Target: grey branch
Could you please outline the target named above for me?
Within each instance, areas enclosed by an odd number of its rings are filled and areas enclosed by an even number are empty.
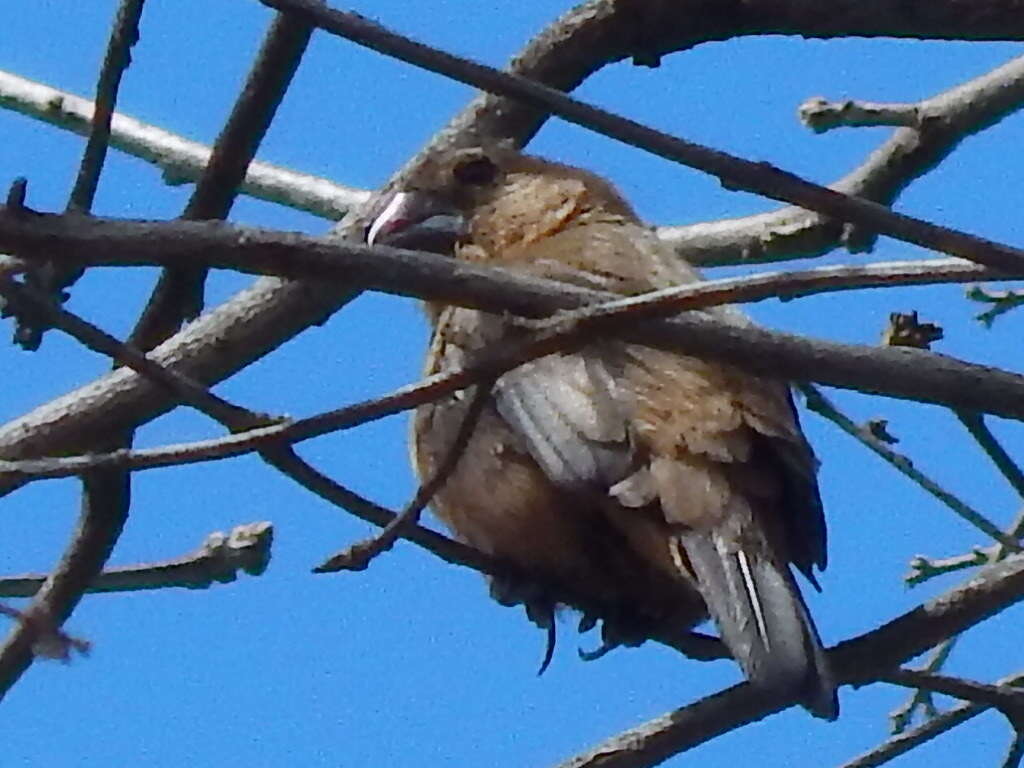
[[[228,534],[219,531],[209,534],[197,549],[179,557],[157,562],[108,568],[102,571],[87,589],[88,593],[141,591],[174,587],[193,589],[205,589],[216,583],[229,583],[236,580],[239,570],[254,576],[262,574],[270,561],[273,530],[271,522],[256,522],[233,527]],[[0,578],[0,597],[29,597],[36,593],[46,578],[46,574],[24,574]]]
[[[946,158],[964,138],[987,128],[1020,108],[1024,101],[1024,56],[981,76],[912,106],[921,117],[916,126],[897,130],[854,171],[829,186],[838,191],[890,206],[909,184],[929,171]],[[847,230],[841,222],[792,206],[772,212],[748,217],[659,229],[661,237],[673,244],[678,254],[691,263],[707,265],[746,264],[820,256],[841,244],[852,251],[869,250],[874,240],[874,234]]]
[[[816,133],[822,133],[837,127],[891,126],[916,128],[920,125],[922,112],[916,104],[896,103],[880,103],[850,100],[831,102],[821,97],[812,97],[799,106],[798,113],[801,122]]]
[[[331,220],[340,219],[351,208],[365,202],[371,196],[368,191],[347,187],[330,180],[257,160],[250,165],[240,191],[253,197],[295,208]],[[209,159],[211,148],[121,113],[114,113],[111,123],[110,146],[157,166],[162,170],[165,181],[171,185],[198,181]],[[94,110],[93,102],[70,93],[0,70],[0,106],[78,134],[87,135]]]

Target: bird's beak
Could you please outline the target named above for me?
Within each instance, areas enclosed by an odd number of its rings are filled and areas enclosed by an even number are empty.
[[[414,226],[432,217],[452,213],[452,207],[441,196],[423,191],[404,191],[395,193],[381,213],[371,224],[366,235],[366,241],[371,246],[378,242],[384,243]]]

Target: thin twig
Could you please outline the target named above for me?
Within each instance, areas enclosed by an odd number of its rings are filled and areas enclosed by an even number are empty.
[[[844,641],[827,652],[838,683],[860,685],[871,682],[951,635],[961,633],[982,620],[1021,600],[1024,595],[1024,557],[1016,556],[1002,563],[991,567],[978,576],[867,633]],[[744,682],[623,732],[599,745],[561,764],[558,768],[640,768],[656,765],[666,759],[721,735],[796,704],[787,698],[754,688]],[[934,719],[928,725],[953,720],[944,730],[985,709],[984,705],[969,704],[969,714],[956,721],[952,712]],[[913,739],[923,728],[886,742],[890,744]],[[997,685],[1017,684],[1024,679],[1018,675]]]
[[[474,366],[434,376],[381,397],[279,426],[261,428],[215,440],[206,440],[137,452],[52,459],[35,459],[16,462],[0,462],[0,473],[26,479],[32,477],[58,477],[74,475],[91,466],[115,465],[135,469],[211,460],[244,454],[274,442],[295,442],[361,424],[419,406],[476,383],[488,375],[498,375],[531,359],[565,349],[574,343],[582,343],[594,329],[586,327],[585,315],[573,315],[570,323],[556,318],[550,329],[508,348],[496,350]],[[761,289],[746,291],[743,279],[726,279],[672,289],[672,302],[657,300],[657,310],[667,312],[674,308],[707,306],[713,301],[752,298]],[[479,280],[490,279],[493,273],[514,284],[535,287],[538,282],[494,270],[484,270],[479,273]],[[602,323],[625,322],[630,314],[616,315],[612,310],[602,319],[603,307],[597,306],[592,309]],[[900,356],[907,351],[863,347],[865,354],[873,356]],[[648,312],[640,298],[619,300],[608,306],[621,307],[637,302],[637,310]],[[927,367],[923,361],[907,369],[908,375],[920,374]],[[974,394],[976,387],[969,390],[953,389],[955,396]],[[852,433],[859,439],[868,434],[851,424]],[[822,372],[821,357],[815,356],[817,367],[803,371]],[[916,394],[921,395],[923,387],[913,381]],[[560,294],[564,285],[551,283]],[[933,356],[947,366],[948,358]],[[736,328],[732,333],[743,334],[745,329]],[[467,264],[464,275],[474,273]],[[638,334],[637,340],[643,343],[646,337]],[[447,269],[451,260],[441,259]],[[707,347],[711,353],[721,348]],[[992,408],[993,401],[991,397],[986,403]],[[877,380],[873,389],[879,391]]]
[[[935,577],[974,567],[979,567],[995,562],[1002,545],[995,545],[991,547],[975,547],[968,553],[945,558],[934,559],[921,555],[917,555],[912,558],[909,565],[910,571],[904,578],[904,583],[911,587],[917,586]]]
[[[956,411],[956,415],[966,428],[974,439],[1020,497],[1024,501],[1024,473],[989,429],[985,423],[983,415],[976,412]]]
[[[704,315],[687,315],[634,329],[637,341],[707,358],[724,360],[759,373],[797,380],[811,376],[823,383],[1017,417],[1024,416],[1024,378],[995,369],[966,365],[947,356],[932,355],[920,350],[860,347],[829,342],[812,341],[751,326],[741,328]],[[368,288],[381,288],[438,301],[533,316],[621,297],[615,295],[444,258],[434,254],[342,244],[321,239],[235,229],[220,225],[188,223],[190,237],[164,240],[165,257],[182,253],[182,241],[188,241],[187,252],[199,254],[197,249],[236,244],[255,262],[287,251],[296,255],[309,248],[322,263],[332,260],[345,264],[349,278]],[[685,290],[697,293],[714,289],[699,283]],[[764,285],[750,289],[750,295],[765,295]],[[20,216],[23,223],[40,217]],[[101,241],[95,240],[92,249],[98,249]],[[152,229],[140,227],[138,234]]]
[[[49,257],[56,250],[59,257],[84,266],[186,266],[231,269],[250,274],[354,281],[377,290],[418,295],[403,273],[415,265],[425,279],[432,276],[432,265],[443,263],[425,254],[379,247],[373,249],[328,237],[316,237],[236,225],[175,221],[139,221],[99,218],[84,220],[74,217],[34,212],[27,217],[23,208],[0,207],[0,248],[28,259]],[[939,258],[831,266],[797,271],[763,273],[715,281],[723,292],[731,290],[729,280],[735,280],[737,295],[728,301],[756,300],[773,297],[792,298],[830,291],[929,284],[974,282],[980,279],[1021,279],[1024,272],[998,272],[958,258]],[[437,277],[447,273],[435,267]]]
[[[1013,722],[1024,710],[1024,690],[1011,686],[999,684],[987,684],[921,670],[905,669],[898,669],[878,676],[880,681],[917,689],[923,689],[999,709]]]
[[[16,620],[35,638],[32,648],[33,654],[40,657],[68,662],[73,651],[87,656],[91,648],[91,643],[86,640],[69,635],[65,632],[48,616],[38,609],[33,612],[22,611],[0,602],[0,614]]]
[[[90,214],[107,153],[111,120],[116,104],[122,77],[131,61],[131,48],[139,38],[139,24],[145,0],[121,0],[114,21],[96,86],[96,107],[91,117],[88,136],[77,175],[66,206],[66,213],[85,215]],[[60,301],[62,291],[78,279],[83,271],[81,266],[46,261],[27,275],[28,282],[55,300]],[[35,326],[20,317],[15,336],[16,342],[28,349],[37,349],[46,326]]]
[[[942,502],[960,517],[1013,552],[1021,551],[1021,546],[985,516],[945,489],[914,466],[910,459],[894,450],[887,444],[845,416],[815,387],[809,384],[800,384],[796,387],[805,395],[808,408],[831,421],[883,459],[930,494]]]
[[[904,704],[892,711],[889,716],[890,726],[890,732],[895,735],[902,734],[912,722],[917,709],[923,709],[926,719],[938,715],[930,690],[919,686]],[[953,636],[944,640],[934,648],[929,659],[922,669],[924,672],[935,673],[941,671],[956,645],[959,636]]]
[[[976,315],[976,319],[982,323],[986,328],[991,328],[998,317],[1014,309],[1024,303],[1024,292],[1017,290],[995,290],[976,285],[968,288],[966,292],[966,297],[973,301],[986,303],[991,305],[989,309]]]
[[[122,76],[131,62],[131,48],[139,39],[139,24],[145,0],[122,0],[119,6],[106,52],[101,68],[96,89],[95,109],[91,118],[91,128],[77,177],[68,204],[68,211],[86,214],[91,211],[100,174],[107,153],[112,121]]]
[[[21,316],[42,318],[45,322],[74,338],[87,348],[109,357],[118,364],[127,366],[162,386],[186,403],[231,429],[240,431],[270,424],[280,420],[263,414],[257,414],[222,399],[191,378],[155,362],[134,347],[120,341],[75,314],[45,300],[27,286],[12,282],[0,282],[0,293],[12,311]],[[103,466],[102,460],[96,466]]]
[[[857,100],[829,101],[821,97],[812,97],[801,104],[798,109],[798,116],[802,123],[816,133],[823,133],[838,127],[860,127],[871,126],[918,127],[921,121],[921,111],[918,105],[913,103],[881,103]]]
[[[862,754],[843,764],[840,768],[875,768],[890,761],[968,721],[991,708],[986,705],[973,703],[964,703],[932,718],[918,727],[893,737],[867,752]],[[1024,683],[1024,675],[1016,674],[997,681],[996,685],[1003,686],[1019,685]]]
[[[1024,57],[1018,57],[992,70],[910,106],[921,118],[915,126],[896,130],[856,168],[828,186],[839,191],[890,206],[911,183],[946,159],[968,136],[983,131],[1019,110],[1024,100]],[[700,265],[751,264],[821,256],[839,245],[855,253],[870,250],[878,234],[794,207],[789,206],[764,214],[659,229],[657,234],[687,262]]]
[[[58,565],[42,585],[23,614],[36,620],[23,620],[7,635],[0,650],[0,700],[42,652],[37,624],[52,622],[55,631],[69,618],[87,586],[103,568],[121,534],[130,510],[131,490],[129,475],[120,471],[94,470],[82,474],[81,512],[77,527]],[[138,38],[138,25],[144,0],[122,0],[118,8],[97,86],[97,108],[76,180],[67,204],[67,212],[84,215],[90,212],[107,151],[110,119],[114,109],[122,75],[130,61],[130,48]],[[63,289],[81,275],[82,269],[47,262],[26,275],[27,286],[38,286],[46,297],[42,302],[57,301]],[[39,346],[46,325],[27,321],[25,315],[19,315],[14,339],[28,350]],[[112,430],[97,443],[98,448],[107,449],[121,441],[121,436]],[[10,292],[17,285],[12,281],[0,285],[5,291],[5,310],[11,310]],[[49,637],[62,637],[51,631]]]
[[[430,477],[419,486],[413,497],[400,514],[388,523],[376,537],[357,543],[330,557],[322,564],[314,569],[315,574],[346,570],[358,571],[366,569],[374,558],[390,549],[407,528],[417,524],[423,510],[443,487],[461,459],[474,432],[480,416],[489,399],[494,380],[488,379],[475,386],[455,436],[437,467]]]

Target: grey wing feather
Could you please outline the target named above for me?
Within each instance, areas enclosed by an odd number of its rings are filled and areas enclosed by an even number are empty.
[[[524,439],[527,449],[553,482],[567,489],[605,491],[628,474],[632,463],[632,451],[627,435],[626,424],[613,377],[602,360],[592,354],[562,354],[553,355],[530,362],[501,377],[494,388],[499,415]]]

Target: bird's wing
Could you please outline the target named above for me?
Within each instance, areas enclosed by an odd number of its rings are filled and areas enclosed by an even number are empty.
[[[583,352],[555,354],[527,363],[500,378],[494,390],[499,413],[523,439],[529,452],[556,485],[571,490],[603,493],[630,474],[636,461],[629,428],[629,397],[620,387],[624,344],[611,341],[591,344]],[[540,276],[584,286],[622,293],[634,293],[650,289],[650,259],[638,257],[637,243],[651,236],[645,228],[611,216],[608,221],[551,233],[504,251],[499,262]]]

